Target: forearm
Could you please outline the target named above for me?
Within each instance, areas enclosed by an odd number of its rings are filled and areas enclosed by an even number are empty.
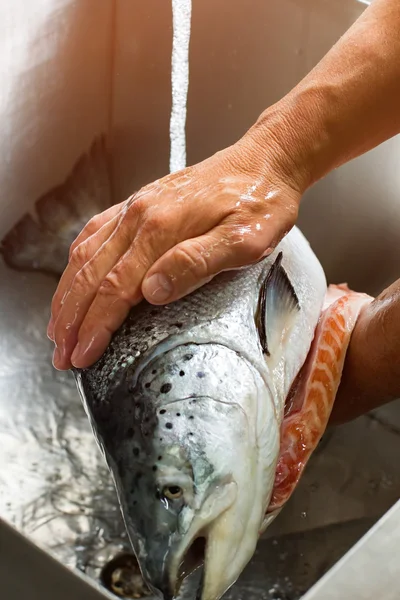
[[[248,135],[266,148],[271,145],[271,137],[282,151],[282,160],[287,162],[288,173],[295,171],[302,192],[330,171],[351,159],[371,149],[400,131],[400,0],[375,0],[348,31],[313,70],[283,99],[263,113]]]
[[[361,313],[351,338],[342,379],[337,396],[331,418],[331,422],[338,423],[350,420],[388,402],[400,398],[400,279],[381,294],[370,304],[365,307]]]

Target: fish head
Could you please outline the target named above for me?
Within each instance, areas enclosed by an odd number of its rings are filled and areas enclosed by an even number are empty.
[[[145,580],[154,591],[159,590],[167,599],[175,596],[184,577],[200,564],[204,564],[200,597],[204,600],[218,600],[237,579],[254,553],[259,536],[275,515],[266,515],[274,485],[280,445],[280,434],[285,402],[290,387],[307,356],[323,301],[325,281],[320,268],[316,286],[305,276],[300,243],[295,239],[284,268],[282,252],[251,268],[234,274],[223,274],[195,293],[175,303],[157,308],[142,303],[130,315],[127,321],[115,335],[103,357],[91,368],[76,373],[78,386],[95,433],[113,474],[128,533]]]
[[[279,446],[278,426],[273,403],[264,401],[265,387],[257,371],[235,351],[215,343],[196,345],[190,343],[176,347],[158,355],[143,369],[132,386],[127,376],[124,385],[117,389],[110,404],[113,408],[107,417],[107,425],[114,434],[102,438],[114,477],[128,532],[144,577],[150,587],[168,597],[175,596],[183,579],[199,566],[204,563],[201,597],[205,600],[218,599],[234,582],[253,554],[258,540],[260,527],[265,511],[265,474],[269,470],[264,459],[260,468],[257,426],[258,408],[261,404],[268,413],[261,418],[270,425],[265,432],[270,444],[270,483],[272,491],[275,462]],[[114,420],[125,427],[116,434]]]

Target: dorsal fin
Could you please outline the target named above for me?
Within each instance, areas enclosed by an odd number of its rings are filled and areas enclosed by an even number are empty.
[[[280,252],[270,270],[262,286],[256,320],[263,352],[268,356],[272,355],[278,349],[284,335],[292,326],[294,317],[300,309],[299,302],[296,293],[282,264],[283,253]]]

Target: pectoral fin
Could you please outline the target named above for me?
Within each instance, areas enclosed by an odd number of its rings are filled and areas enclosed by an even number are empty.
[[[272,355],[278,350],[284,335],[292,326],[296,315],[300,309],[299,302],[296,293],[282,264],[283,253],[280,252],[270,270],[261,289],[260,297],[256,320],[263,352],[268,356]]]

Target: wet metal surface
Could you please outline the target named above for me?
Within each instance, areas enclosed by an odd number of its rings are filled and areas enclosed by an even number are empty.
[[[95,442],[71,375],[54,371],[51,362],[51,345],[45,334],[50,302],[56,283],[52,278],[38,274],[20,274],[0,264],[1,293],[0,300],[0,515],[70,568],[80,569],[96,580],[104,579],[107,564],[119,554],[130,551],[111,479]],[[296,600],[333,564],[340,558],[399,497],[400,477],[397,461],[400,451],[400,410],[396,403],[371,416],[328,432],[314,456],[299,487],[290,502],[260,542],[256,555],[236,585],[226,596],[233,600],[245,598]],[[182,596],[189,598],[193,587],[189,582],[182,591]]]
[[[71,571],[49,553],[40,548],[5,521],[0,518],[0,551],[1,555],[0,566],[1,596],[7,600],[20,600],[25,597],[31,600],[112,600],[113,596],[98,584],[77,571]]]
[[[305,595],[304,600],[337,600],[341,598],[351,598],[355,600],[369,600],[375,598],[382,600],[398,600],[400,593],[398,562],[398,551],[400,540],[400,502],[397,502],[361,540]],[[355,575],[362,574],[361,578]]]

